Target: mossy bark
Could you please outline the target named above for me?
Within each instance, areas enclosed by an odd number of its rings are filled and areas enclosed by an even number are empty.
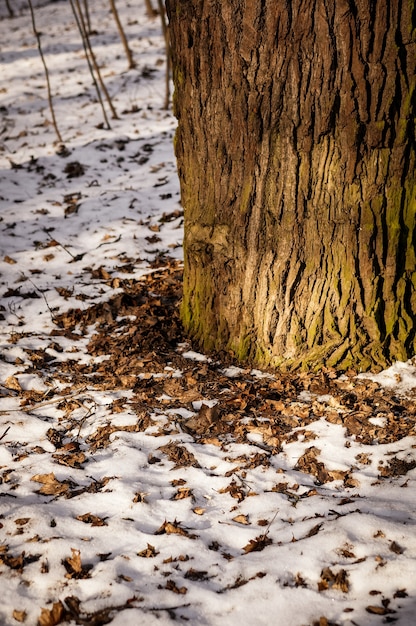
[[[174,104],[179,123],[175,144],[185,217],[185,271],[182,316],[186,328],[204,350],[230,350],[240,359],[283,368],[331,366],[341,369],[352,367],[363,370],[382,367],[395,360],[408,358],[416,353],[416,231],[415,128],[416,10],[414,1],[326,0],[279,2],[272,0],[167,0],[175,87]]]

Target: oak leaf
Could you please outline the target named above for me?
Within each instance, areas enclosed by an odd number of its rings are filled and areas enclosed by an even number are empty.
[[[272,539],[267,536],[267,534],[263,534],[253,540],[250,540],[248,544],[242,548],[246,554],[256,551],[261,551],[268,545],[272,544]]]
[[[32,477],[30,481],[38,482],[44,485],[37,492],[44,495],[61,495],[65,493],[69,490],[69,485],[65,482],[61,482],[55,478],[54,473],[49,473],[47,474],[38,474]]]
[[[41,614],[38,621],[38,626],[56,626],[61,623],[65,618],[65,610],[63,604],[59,601],[54,603],[51,609],[43,608],[41,610]]]
[[[151,558],[155,557],[159,553],[154,546],[148,543],[146,548],[143,550],[137,553],[138,556],[145,558]]]

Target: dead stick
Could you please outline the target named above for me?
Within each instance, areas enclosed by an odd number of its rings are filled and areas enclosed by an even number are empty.
[[[116,5],[115,0],[109,0],[110,4],[111,10],[113,14],[120,37],[125,51],[128,63],[128,69],[132,69],[136,67],[136,64],[133,58],[132,52],[129,47],[128,43],[123,27],[121,23]]]
[[[102,78],[100,70],[92,47],[87,29],[85,23],[82,10],[80,4],[80,0],[75,0],[83,32],[84,37],[89,51],[91,60],[95,70],[102,90],[105,96],[113,117],[113,119],[119,119],[116,111],[113,105],[111,98],[104,82]]]
[[[52,118],[53,125],[59,142],[63,144],[63,141],[57,125],[53,106],[51,90],[48,70],[42,49],[41,44],[40,32],[36,30],[36,25],[32,1],[28,0],[31,16],[33,31],[37,40],[38,48],[44,68],[47,86],[49,106]]]
[[[71,9],[72,9],[78,29],[81,35],[81,38],[86,58],[90,72],[97,94],[99,102],[101,106],[105,122],[109,131],[111,128],[104,106],[102,99],[100,90],[96,79],[94,73],[91,61],[89,55],[84,33],[81,22],[74,4],[73,0],[70,0]]]
[[[166,66],[165,89],[165,96],[164,109],[169,109],[170,93],[170,85],[171,63],[170,46],[169,37],[169,33],[166,20],[166,16],[165,11],[162,0],[158,0],[159,11],[161,16],[162,30],[164,37],[165,41],[166,55]]]

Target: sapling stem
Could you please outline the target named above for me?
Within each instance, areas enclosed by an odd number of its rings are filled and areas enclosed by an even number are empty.
[[[41,43],[41,36],[40,32],[36,29],[36,24],[32,1],[28,0],[31,16],[32,25],[34,34],[36,38],[39,52],[44,67],[46,82],[47,83],[48,101],[53,125],[59,142],[63,143],[62,137],[60,133],[58,128],[53,105],[51,89],[48,70],[45,59],[43,53]]]

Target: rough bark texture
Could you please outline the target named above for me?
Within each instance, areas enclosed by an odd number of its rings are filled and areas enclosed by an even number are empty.
[[[175,87],[175,110],[178,120],[176,151],[185,217],[185,276],[182,315],[186,328],[205,350],[230,350],[239,358],[279,367],[317,367],[323,363],[341,369],[353,367],[365,370],[416,354],[416,245],[415,118],[416,9],[414,0],[290,0],[167,0]]]

